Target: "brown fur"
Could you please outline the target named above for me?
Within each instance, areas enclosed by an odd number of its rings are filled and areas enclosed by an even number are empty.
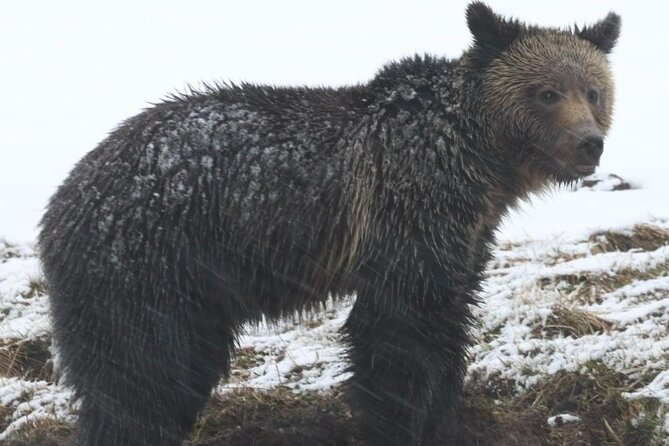
[[[565,31],[554,30],[516,40],[488,68],[484,88],[483,110],[492,124],[488,126],[490,141],[507,153],[503,154],[511,159],[521,157],[516,164],[521,196],[538,191],[552,183],[556,175],[559,180],[568,181],[576,176],[569,171],[573,164],[579,161],[579,146],[588,134],[605,136],[611,124],[614,99],[614,89],[609,64],[604,53],[596,48],[593,44]],[[560,98],[554,107],[549,109],[538,105],[536,95],[548,89],[557,93]],[[542,153],[558,165],[548,169],[541,165],[537,166],[534,158]],[[587,100],[587,92],[594,88],[598,93],[598,101],[594,105]]]
[[[352,376],[347,387],[347,396],[370,444],[405,446],[430,443],[439,424],[453,417],[463,382],[472,311],[501,216],[520,199],[554,181],[571,181],[587,174],[599,160],[613,105],[612,83],[605,57],[618,37],[619,18],[613,14],[594,26],[573,32],[527,26],[500,18],[482,3],[472,3],[466,14],[475,44],[459,59],[415,57],[386,65],[369,84],[337,89],[226,85],[161,103],[124,123],[76,166],[49,204],[40,237],[41,258],[48,281],[55,337],[64,369],[81,402],[76,443],[80,445],[180,446],[215,383],[228,373],[235,340],[244,323],[278,318],[319,307],[327,298],[355,291],[358,297],[343,329]]]

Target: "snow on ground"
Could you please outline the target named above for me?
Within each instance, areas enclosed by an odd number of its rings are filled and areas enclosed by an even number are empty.
[[[32,249],[26,245],[12,246],[0,240],[0,347],[0,351],[25,342],[48,339],[50,335],[50,325],[48,313],[48,297],[42,292],[34,291],[34,285],[40,278],[39,263]],[[55,419],[67,422],[74,421],[71,398],[72,393],[69,388],[42,380],[34,380],[11,376],[0,376],[0,408],[8,408],[9,419],[0,421],[0,426],[5,427],[0,433],[0,441],[4,440],[7,435],[28,423],[46,419]],[[0,365],[6,366],[1,360]]]
[[[669,197],[667,193],[668,187],[626,190],[613,193],[609,192],[583,190],[578,192],[562,191],[548,193],[541,197],[534,197],[531,201],[522,203],[502,225],[500,239],[510,241],[540,241],[550,238],[557,238],[562,242],[572,242],[577,239],[581,239],[598,230],[619,229],[632,226],[636,223],[659,221],[669,218]]]
[[[580,421],[580,417],[574,415],[568,414],[562,414],[554,416],[548,418],[547,422],[549,426],[560,426],[565,423],[572,422]]]
[[[4,169],[0,179],[0,236],[22,243],[12,247],[0,241],[0,355],[7,346],[49,338],[48,299],[38,288],[39,267],[30,244],[46,201],[76,161],[97,144],[114,125],[187,82],[227,80],[277,84],[340,85],[366,81],[386,61],[419,52],[457,57],[470,41],[463,16],[467,0],[455,2],[420,0],[408,8],[404,2],[389,2],[385,7],[346,0],[336,4],[298,1],[224,4],[208,0],[191,9],[175,2],[121,0],[105,6],[74,0],[60,3],[9,2],[0,18],[0,53],[7,62],[0,79],[0,157]],[[645,274],[667,259],[667,247],[647,252],[593,253],[589,234],[606,229],[620,230],[642,222],[667,227],[669,212],[665,112],[669,92],[668,71],[663,42],[656,33],[663,28],[668,4],[654,3],[652,15],[635,3],[616,0],[605,4],[569,0],[555,8],[526,0],[490,3],[496,11],[535,23],[556,26],[594,22],[611,9],[623,15],[622,37],[611,57],[617,84],[616,118],[605,148],[602,167],[623,177],[633,189],[610,193],[614,180],[574,192],[563,190],[524,204],[505,221],[480,308],[469,379],[512,380],[519,392],[558,370],[576,370],[588,361],[599,361],[630,376],[651,376],[626,393],[628,398],[653,397],[669,407],[667,368],[668,276]],[[276,327],[250,327],[240,341],[240,350],[230,382],[218,388],[288,386],[295,389],[326,389],[346,379],[337,330],[347,315],[349,300],[299,324],[286,322]],[[52,382],[0,376],[0,417],[8,407],[8,420],[0,421],[0,441],[27,421],[45,418],[73,419],[68,389]],[[609,328],[580,336],[542,335],[541,328],[549,327],[557,307],[583,311],[600,319]],[[640,279],[617,286],[593,299],[584,299],[582,290],[592,278],[613,278],[630,268]],[[576,286],[565,277],[581,277]]]
[[[563,237],[554,236],[548,239],[517,242],[502,241],[491,264],[480,306],[475,311],[480,321],[472,332],[476,342],[472,348],[468,379],[490,384],[510,383],[519,394],[560,371],[577,371],[594,362],[626,375],[631,384],[624,396],[629,399],[655,398],[669,410],[669,330],[669,246],[659,246],[649,251],[606,252],[596,249],[599,238],[579,238],[566,243]],[[354,300],[353,296],[315,315],[278,324],[248,327],[241,337],[230,380],[217,388],[218,393],[235,388],[269,388],[281,385],[295,390],[327,390],[342,383],[347,377],[344,349],[338,333]],[[34,253],[28,245],[12,246],[0,244],[0,337],[6,345],[49,337],[47,297],[34,288],[40,271]],[[46,418],[71,422],[76,411],[69,403],[70,389],[56,383],[16,377],[1,377],[0,382],[0,405],[8,409],[8,419],[1,425],[0,441],[27,423]],[[563,308],[585,312],[603,324],[604,329],[578,334],[555,331],[555,314]],[[592,280],[609,284],[609,291],[592,294],[588,290]],[[575,420],[578,414],[557,414],[563,422]],[[654,220],[656,227],[669,229],[669,220]],[[669,419],[667,415],[665,422],[666,437],[669,438]],[[560,425],[556,417],[546,422]],[[633,233],[629,227],[622,232]]]
[[[615,276],[620,271],[642,272],[669,263],[669,247],[662,247],[652,252],[603,253],[595,254],[584,253],[585,257],[565,261],[580,250],[573,250],[565,254],[565,245],[546,242],[536,254],[526,249],[527,258],[515,258],[512,266],[507,266],[510,257],[504,250],[500,251],[490,271],[482,304],[475,310],[481,321],[479,336],[496,333],[491,340],[473,346],[473,361],[469,368],[470,374],[514,381],[520,390],[536,384],[543,378],[560,370],[574,371],[589,361],[598,361],[617,371],[625,373],[632,364],[641,367],[645,371],[666,369],[669,346],[669,313],[665,299],[639,292],[651,288],[660,291],[660,296],[669,296],[669,287],[656,288],[666,277],[635,281],[623,289],[597,297],[603,304],[588,304],[569,297],[577,294],[577,289],[569,290],[570,285],[559,279],[563,277]],[[614,324],[608,332],[577,337],[543,337],[532,331],[534,327],[544,327],[555,308],[564,305],[582,310]]]
[[[273,328],[264,325],[257,327],[246,327],[246,335],[240,336],[239,349],[245,353],[254,364],[243,370],[234,370],[228,383],[222,383],[218,390],[223,391],[233,388],[244,388],[267,389],[279,385],[283,385],[298,390],[328,390],[344,381],[349,375],[345,370],[345,348],[339,341],[338,329],[342,326],[350,310],[354,298],[349,298],[337,304],[330,303],[326,310],[301,322],[284,322]]]

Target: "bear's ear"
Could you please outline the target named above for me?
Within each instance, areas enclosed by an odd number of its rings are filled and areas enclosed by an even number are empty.
[[[492,9],[482,2],[477,1],[470,4],[467,9],[466,15],[468,27],[474,38],[475,46],[477,50],[477,57],[482,62],[488,62],[496,57],[499,53],[505,49],[517,38],[521,31],[522,26],[518,21],[510,20],[506,20],[493,12]]]
[[[610,53],[616,43],[620,33],[621,21],[620,16],[612,12],[611,12],[601,21],[593,25],[580,30],[576,26],[575,35],[592,43],[598,48],[605,53]]]

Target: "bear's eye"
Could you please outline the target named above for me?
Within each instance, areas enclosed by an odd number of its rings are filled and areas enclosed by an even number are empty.
[[[596,90],[590,89],[587,93],[587,98],[590,103],[595,104],[598,102],[599,96],[598,92]]]
[[[539,95],[540,100],[544,103],[548,105],[552,105],[558,101],[559,97],[558,93],[552,90],[544,90],[546,91],[542,91]]]

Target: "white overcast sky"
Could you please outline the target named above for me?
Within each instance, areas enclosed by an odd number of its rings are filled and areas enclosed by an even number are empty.
[[[228,80],[285,85],[337,85],[367,81],[384,62],[416,53],[428,52],[457,58],[471,41],[463,18],[467,1],[260,1],[162,1],[116,0],[112,2],[85,0],[2,0],[0,7],[0,237],[29,240],[47,199],[77,160],[98,143],[117,123],[171,92],[202,81]],[[621,174],[646,187],[665,187],[669,190],[667,129],[669,122],[668,3],[656,1],[611,1],[577,0],[547,1],[512,0],[487,2],[498,12],[529,22],[555,26],[592,23],[613,9],[623,17],[622,35],[611,61],[619,87],[616,117],[601,168]]]

